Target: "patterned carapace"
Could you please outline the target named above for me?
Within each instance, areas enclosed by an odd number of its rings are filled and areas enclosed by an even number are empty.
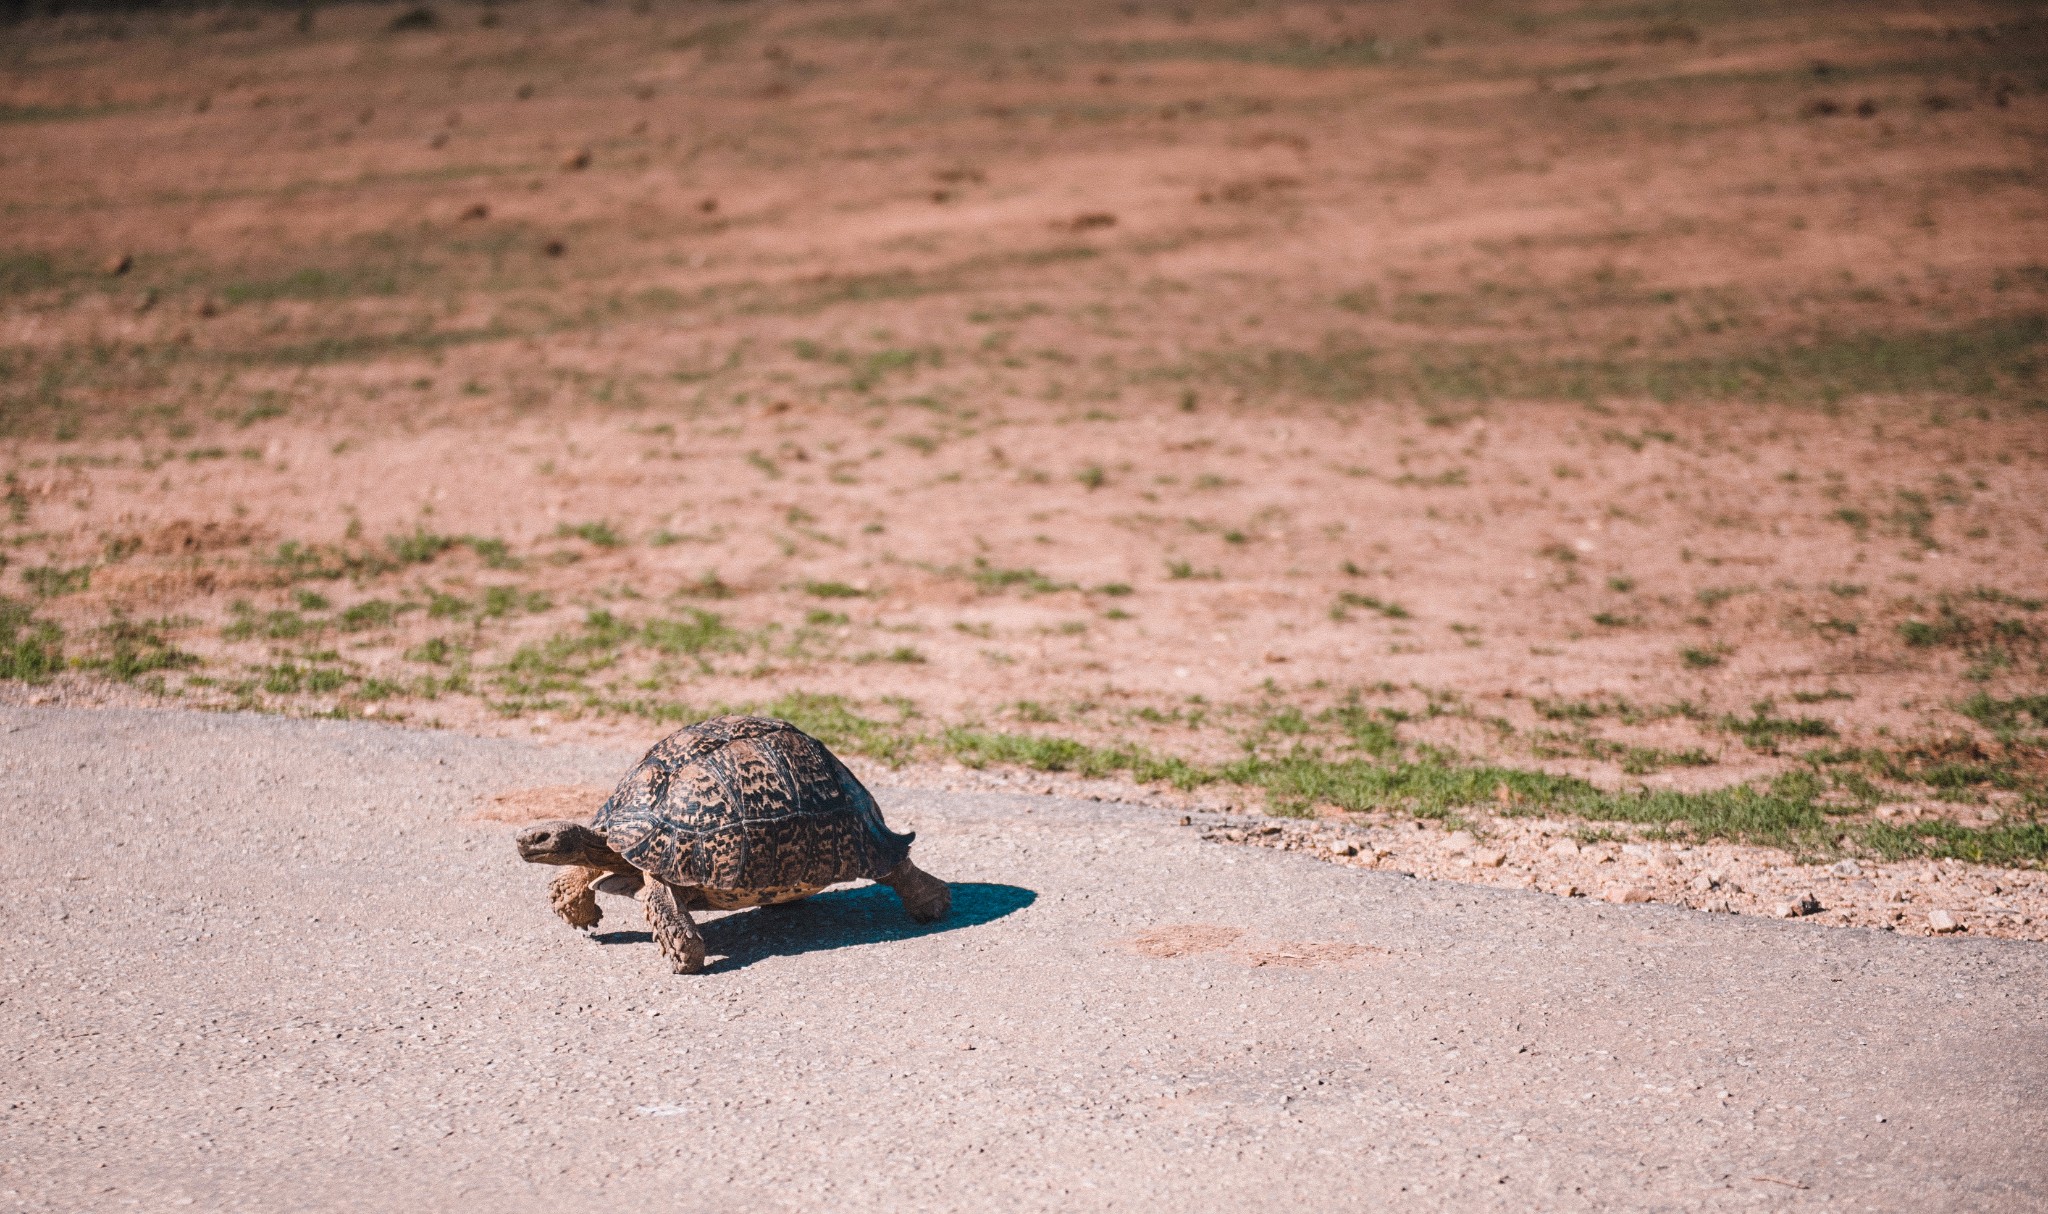
[[[881,878],[905,860],[914,835],[891,832],[871,794],[825,746],[786,721],[728,715],[703,721],[664,738],[630,771],[591,822],[611,846],[635,866],[674,885],[713,891],[748,891],[794,887],[820,888],[840,881]]]

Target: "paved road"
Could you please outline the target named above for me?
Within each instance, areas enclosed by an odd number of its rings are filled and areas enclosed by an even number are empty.
[[[953,923],[919,930],[875,887],[834,891],[792,910],[739,912],[706,926],[715,967],[695,979],[668,975],[631,904],[615,902],[599,942],[576,936],[547,913],[541,872],[517,862],[504,825],[463,820],[486,794],[515,786],[611,782],[634,756],[331,722],[113,711],[0,710],[0,867],[8,886],[0,924],[0,1209],[852,1210],[1707,1209],[2039,1210],[2048,1207],[2048,949],[1996,942],[1923,940],[1422,882],[1212,843],[1150,812],[1046,798],[881,791],[893,822],[920,830],[919,862],[959,883]]]

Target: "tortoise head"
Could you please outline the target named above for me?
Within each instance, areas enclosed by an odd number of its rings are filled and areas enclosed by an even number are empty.
[[[564,820],[540,822],[524,829],[516,836],[516,845],[523,860],[533,863],[615,868],[625,863],[597,831],[585,824]]]

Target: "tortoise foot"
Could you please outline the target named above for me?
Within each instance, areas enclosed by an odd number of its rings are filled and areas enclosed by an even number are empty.
[[[573,928],[587,932],[596,927],[603,917],[592,889],[595,881],[604,875],[602,870],[580,867],[573,867],[554,878],[549,885],[550,904],[557,915]]]
[[[647,892],[646,912],[656,944],[672,964],[673,972],[680,974],[693,974],[703,971],[705,963],[705,944],[694,922],[683,907],[675,889],[665,883],[655,882]]]
[[[912,862],[906,859],[896,868],[880,879],[882,884],[890,886],[898,895],[911,918],[921,924],[942,920],[950,911],[950,890],[946,883],[917,868]]]

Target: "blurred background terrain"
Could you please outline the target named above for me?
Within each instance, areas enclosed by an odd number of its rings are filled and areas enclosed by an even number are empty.
[[[364,716],[489,733],[650,737],[719,707],[785,714],[870,763],[1077,774],[1304,814],[1557,816],[1585,836],[1761,843],[1812,855],[2038,864],[2045,850],[2048,418],[2048,20],[2027,4],[534,3],[23,11],[0,30],[0,697]]]

